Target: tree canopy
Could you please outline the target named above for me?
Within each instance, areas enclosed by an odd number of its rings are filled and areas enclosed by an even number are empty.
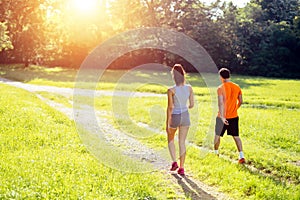
[[[201,44],[208,52],[219,67],[227,67],[236,73],[252,75],[300,78],[300,73],[300,23],[299,0],[251,0],[244,8],[239,8],[230,3],[225,3],[219,0],[212,4],[208,5],[199,0],[139,0],[135,1],[125,0],[97,0],[83,1],[67,0],[63,1],[57,0],[0,0],[0,63],[9,63],[39,64],[51,66],[79,67],[84,58],[99,44],[114,35],[132,29],[143,27],[163,27],[181,32],[189,36]],[[149,62],[155,62],[169,64],[177,62],[184,62],[183,58],[156,49],[147,49],[134,52],[124,55],[113,63],[113,68],[126,68]],[[193,71],[194,67],[189,67],[187,71]],[[89,6],[87,2],[94,3]]]
[[[13,48],[10,38],[8,34],[6,23],[4,23],[0,22],[0,52],[6,50],[13,49]]]

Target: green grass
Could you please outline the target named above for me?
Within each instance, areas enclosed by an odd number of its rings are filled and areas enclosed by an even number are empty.
[[[248,177],[254,176],[252,182],[258,182],[254,187],[259,187],[263,184],[271,184],[275,193],[285,190],[281,183],[286,184],[289,189],[279,196],[277,199],[282,199],[287,198],[296,199],[298,193],[294,196],[295,190],[294,186],[300,183],[300,168],[295,163],[300,160],[299,149],[299,130],[297,121],[299,120],[299,110],[295,109],[288,109],[275,107],[266,109],[246,107],[240,110],[241,123],[240,124],[241,134],[247,159],[255,169],[262,172],[257,175],[254,169],[249,171],[246,167],[244,170],[250,174],[245,175],[242,169],[238,168],[239,176],[242,180],[244,175]],[[165,135],[159,135],[142,127],[137,126],[138,121],[164,132],[165,121],[164,108],[166,105],[166,99],[155,97],[132,98],[128,101],[128,99],[119,97],[113,97],[117,99],[112,102],[112,97],[100,97],[96,99],[96,108],[109,111],[115,106],[114,113],[117,117],[115,119],[115,126],[123,131],[140,139],[151,147],[155,147],[160,150],[166,148],[165,139]],[[205,101],[199,108],[198,117],[199,123],[197,127],[192,127],[188,137],[189,141],[200,146],[205,146],[212,150],[212,131],[207,136],[208,128],[210,124],[211,110],[209,109],[210,103]],[[236,147],[231,137],[223,137],[220,150],[221,154],[227,156],[228,159],[237,160]],[[266,197],[261,189],[260,195],[256,196],[250,192],[243,193],[243,191],[240,192],[241,197],[257,198],[261,196]],[[221,187],[226,191],[231,188],[232,183],[228,182],[227,184]],[[216,161],[210,157],[207,157],[211,164]],[[270,183],[262,183],[265,176]],[[197,116],[191,115],[194,122]],[[211,174],[215,168],[209,168]],[[282,119],[289,119],[291,120],[282,122]],[[215,179],[215,176],[207,179]],[[271,194],[270,199],[275,198]],[[197,173],[196,169],[191,170]],[[227,172],[222,173],[225,176]],[[228,162],[225,158],[224,162]],[[206,181],[206,177],[202,180]],[[259,176],[260,180],[256,180]]]
[[[250,164],[243,167],[236,164],[237,156],[235,144],[231,137],[225,136],[221,142],[220,152],[222,156],[218,158],[211,153],[192,147],[188,147],[187,170],[200,180],[216,187],[221,191],[236,199],[300,199],[300,168],[299,164],[300,158],[300,137],[299,133],[300,107],[299,99],[300,89],[300,80],[276,79],[259,77],[237,76],[233,75],[232,80],[241,86],[245,103],[239,111],[240,119],[240,130],[246,158]],[[156,130],[164,132],[165,121],[166,97],[129,97],[131,98],[102,96],[94,99],[95,109],[104,110],[115,115],[110,117],[115,127],[138,139],[146,144],[159,150],[166,150],[166,137],[156,131],[145,129],[137,124],[143,123]],[[188,140],[198,147],[204,146],[212,150],[213,129],[214,118],[216,114],[211,101],[211,97],[204,81],[196,74],[189,74],[188,79],[193,86],[195,92],[198,105],[191,113],[193,125],[188,136]],[[167,85],[161,84],[152,84],[161,79],[168,79],[170,75],[164,72],[135,71],[126,78],[127,71],[108,71],[100,82],[96,89],[115,89],[158,93],[165,94]],[[20,80],[24,82],[53,85],[67,87],[72,87],[76,72],[72,70],[65,73],[70,75],[68,80],[60,79],[56,70],[50,72],[44,77],[37,80],[33,74],[38,72],[33,72],[31,80],[25,81],[25,74]],[[55,101],[59,101],[60,97],[55,95],[42,94]],[[9,76],[13,77],[17,74],[23,73],[24,69],[18,68]],[[82,102],[89,101],[90,106],[94,101],[82,96]],[[8,76],[7,69],[0,68],[2,75]],[[39,67],[39,73],[44,74],[45,68]],[[91,83],[86,83],[85,88],[89,88]],[[6,110],[2,105],[2,110]],[[125,73],[125,77],[121,78]],[[212,88],[214,92],[216,88]]]
[[[300,195],[299,191],[300,187],[299,185],[290,184],[286,184],[272,179],[264,176],[258,173],[252,171],[245,167],[232,162],[227,160],[221,159],[212,154],[208,154],[205,152],[197,150],[193,148],[189,148],[188,151],[187,165],[189,169],[193,171],[198,178],[212,185],[218,187],[222,191],[226,192],[232,197],[236,199],[295,199],[299,199]]]
[[[233,76],[232,80],[239,84],[242,87],[244,96],[244,102],[247,106],[263,108],[272,107],[295,108],[300,108],[300,102],[297,100],[300,98],[299,89],[300,85],[299,80],[277,79],[259,77],[239,76]],[[166,92],[167,87],[171,85],[170,80],[170,75],[166,69],[154,72],[148,70],[144,71],[138,70],[129,71],[119,70],[115,71],[109,70],[104,72],[98,83],[96,85],[97,89],[112,90],[110,89],[129,90],[140,91],[145,92],[164,93]],[[52,68],[48,68],[32,65],[25,69],[22,65],[0,65],[0,73],[1,77],[32,84],[45,85],[49,85],[61,87],[74,87],[74,82],[76,79],[78,71],[74,69],[67,69],[59,67]],[[210,101],[209,92],[203,79],[197,74],[188,74],[188,81],[193,85],[195,94],[204,102]],[[81,88],[93,88],[94,84],[93,82],[89,82],[90,79],[98,70],[92,70],[86,74],[86,81],[78,84]],[[212,75],[207,75],[205,76],[209,77]]]
[[[52,93],[50,92],[40,91],[35,93],[39,95],[43,98],[56,102],[65,106],[65,107],[72,108],[72,105],[70,101],[73,100],[62,95]]]
[[[74,87],[74,78],[76,75],[76,70],[66,69],[64,69],[60,67],[51,68],[47,68],[39,66],[32,65],[25,69],[23,65],[0,65],[0,71],[1,77],[16,81],[33,84],[47,85],[51,85],[56,86],[60,85],[60,87]]]
[[[295,108],[300,109],[300,104],[299,100],[300,96],[299,91],[300,84],[299,80],[277,79],[266,78],[254,77],[237,77],[232,80],[237,82],[243,89],[244,94],[245,98],[245,104],[249,104],[249,106],[254,107],[263,107],[261,108],[270,107],[276,107],[287,108],[291,109]]]
[[[0,139],[0,178],[0,199],[163,199],[167,196],[170,197],[174,196],[174,188],[167,183],[159,172],[140,174],[127,173],[110,168],[98,161],[87,149],[82,143],[73,122],[65,116],[54,110],[40,100],[34,95],[20,89],[0,84],[0,90],[2,95],[0,97]],[[111,151],[102,153],[113,155]]]
[[[299,165],[300,155],[299,142],[300,142],[298,122],[300,120],[297,97],[300,87],[300,82],[297,80],[287,80],[244,77],[239,77],[234,80],[242,86],[245,103],[239,112],[241,121],[240,120],[241,137],[243,141],[246,157],[252,167],[248,168],[241,168],[232,163],[222,159],[217,161],[221,163],[223,169],[227,169],[223,172],[218,172],[220,176],[213,176],[214,171],[218,170],[214,165],[216,161],[213,157],[207,155],[204,160],[196,156],[198,153],[191,153],[191,170],[196,174],[200,173],[199,178],[210,183],[216,184],[223,191],[228,191],[234,198],[265,199],[299,199],[300,168]],[[164,132],[165,116],[166,98],[150,97],[123,99],[120,97],[113,97],[117,99],[113,101],[111,97],[101,97],[96,99],[96,109],[112,110],[112,107],[118,107],[113,111],[118,113],[117,116],[124,116],[115,119],[115,125],[124,131],[134,135],[152,147],[154,146],[159,149],[163,149],[165,143],[164,136],[155,134],[135,125],[139,122],[147,124],[151,127]],[[211,103],[207,95],[197,96],[196,100],[200,103],[197,112],[193,111],[196,116],[192,115],[192,122],[199,120],[198,127],[193,127],[197,130],[191,130],[189,136],[189,141],[200,146],[207,146],[212,149],[213,132],[208,133],[212,114]],[[231,137],[223,137],[220,150],[221,154],[229,159],[236,160],[237,158],[236,147]],[[197,165],[202,166],[203,161],[207,167],[205,173],[212,175],[208,177],[200,175],[205,172],[199,171]],[[240,185],[234,182],[242,183],[246,178],[247,184],[240,190]],[[217,183],[222,176],[227,176],[225,183]],[[259,98],[252,98],[258,93],[264,94]],[[149,137],[144,139],[140,132],[146,133]],[[235,174],[236,178],[231,181],[231,174]],[[255,84],[257,78],[262,84]],[[276,88],[276,93],[273,97],[274,88]],[[250,79],[255,79],[252,85]],[[199,162],[192,164],[195,159]],[[290,90],[287,90],[290,86],[294,88]],[[229,173],[228,170],[234,171]],[[232,186],[234,190],[232,193]]]

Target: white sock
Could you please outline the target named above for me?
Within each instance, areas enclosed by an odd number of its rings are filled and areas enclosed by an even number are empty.
[[[243,151],[240,151],[239,154],[239,158],[241,158],[239,159],[244,158],[244,154]]]
[[[219,154],[218,150],[214,150],[215,154]]]

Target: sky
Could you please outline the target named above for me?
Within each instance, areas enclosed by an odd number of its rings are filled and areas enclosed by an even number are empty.
[[[239,7],[244,7],[242,6],[246,5],[247,2],[250,2],[250,0],[222,0],[225,1],[229,1],[227,2],[232,1],[233,3],[233,4],[238,6]],[[210,3],[216,1],[214,0],[201,0],[204,2]]]

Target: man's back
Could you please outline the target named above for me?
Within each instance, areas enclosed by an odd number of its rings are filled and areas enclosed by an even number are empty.
[[[225,113],[224,111],[225,118],[229,119],[232,118],[238,117],[238,112],[237,114],[238,106],[238,98],[242,93],[240,87],[236,84],[232,82],[228,81],[230,82],[225,82],[221,85],[218,88],[217,93],[218,91],[218,96],[222,96],[223,97],[224,107]],[[220,113],[217,115],[220,116]]]

